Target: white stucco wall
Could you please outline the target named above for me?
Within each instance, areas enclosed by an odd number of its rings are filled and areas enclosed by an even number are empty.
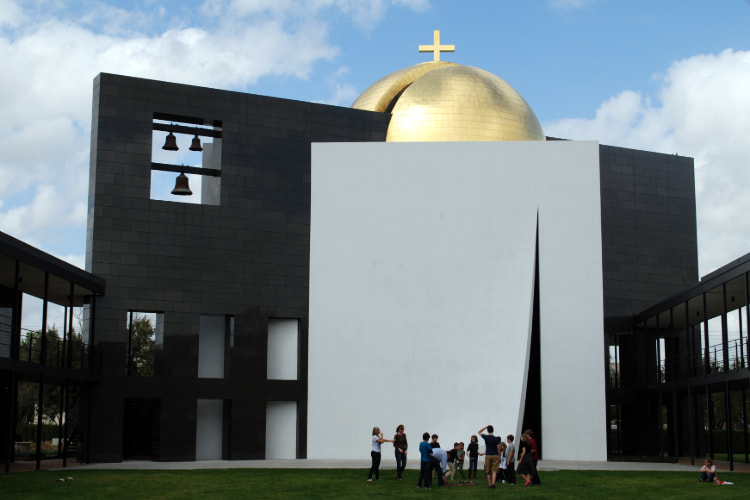
[[[391,438],[398,424],[404,424],[414,453],[423,431],[437,432],[444,447],[463,441],[490,422],[499,434],[520,433],[533,297],[537,216],[539,221],[540,265],[543,453],[546,459],[606,459],[598,144],[591,142],[503,142],[499,143],[372,143],[312,144],[311,254],[309,347],[308,454],[310,458],[368,457],[371,427],[378,425]],[[383,460],[393,460],[389,443]]]

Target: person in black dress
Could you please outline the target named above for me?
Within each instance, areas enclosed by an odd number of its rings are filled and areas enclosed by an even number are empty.
[[[531,454],[532,452],[528,434],[522,434],[519,446],[519,464],[517,470],[518,474],[522,476],[525,481],[524,487],[530,485],[534,468]]]

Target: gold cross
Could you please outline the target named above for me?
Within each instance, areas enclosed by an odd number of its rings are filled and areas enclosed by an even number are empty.
[[[440,45],[440,31],[435,29],[434,34],[434,40],[433,45],[419,45],[419,52],[433,52],[434,56],[434,62],[440,62],[440,52],[455,52],[455,45]]]

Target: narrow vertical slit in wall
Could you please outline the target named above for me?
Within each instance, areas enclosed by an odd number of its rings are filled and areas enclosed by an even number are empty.
[[[541,383],[540,362],[540,321],[539,266],[539,225],[537,220],[534,290],[530,349],[529,356],[523,423],[521,431],[533,429],[535,439],[539,445],[539,452],[542,453],[543,444],[542,427]]]

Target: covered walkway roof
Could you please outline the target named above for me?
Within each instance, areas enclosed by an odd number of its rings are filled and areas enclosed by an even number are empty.
[[[688,288],[662,301],[634,316],[634,324],[641,324],[645,322],[646,327],[657,327],[657,317],[659,328],[681,328],[700,323],[707,319],[719,316],[725,312],[729,312],[744,306],[748,304],[748,294],[750,286],[748,275],[750,271],[750,252],[703,277],[700,281]]]
[[[40,298],[45,298],[45,276],[49,275],[47,299],[52,302],[62,305],[71,305],[75,307],[79,307],[88,302],[88,298],[92,295],[103,295],[105,291],[105,280],[58,258],[46,253],[0,231],[0,286],[14,290],[16,272],[18,268],[19,290],[24,293]],[[71,284],[73,292],[71,296]]]

